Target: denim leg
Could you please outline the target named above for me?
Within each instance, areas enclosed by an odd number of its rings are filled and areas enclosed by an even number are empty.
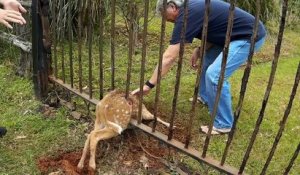
[[[200,81],[201,81],[200,84],[198,94],[199,98],[200,96],[204,101],[206,104],[208,100],[208,96],[206,90],[205,75],[208,68],[214,61],[217,57],[221,53],[223,48],[219,46],[215,45],[209,49],[207,50],[204,58],[203,61],[202,73]]]
[[[233,123],[232,101],[231,100],[230,84],[228,83],[228,79],[234,72],[236,70],[246,61],[249,55],[250,46],[250,42],[245,40],[239,40],[230,42],[228,57],[226,66],[223,86],[221,92],[220,100],[217,108],[217,112],[216,117],[213,125],[217,128],[231,128]],[[216,59],[208,68],[206,72],[205,79],[206,86],[208,97],[208,103],[209,111],[212,113],[217,92],[217,87],[220,75],[221,69],[222,58],[223,54],[221,53]],[[264,42],[264,38],[256,43],[255,51],[261,47]]]

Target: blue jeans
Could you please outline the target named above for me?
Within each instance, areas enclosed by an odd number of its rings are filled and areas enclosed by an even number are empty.
[[[228,57],[225,72],[225,76],[217,111],[216,117],[214,121],[214,127],[219,128],[231,128],[233,124],[232,99],[231,98],[230,85],[228,79],[241,65],[247,61],[249,55],[250,49],[250,41],[246,40],[237,40],[230,43]],[[218,46],[214,45],[213,47],[206,51],[206,53],[203,64],[203,69],[201,79],[201,83],[199,89],[199,96],[207,103],[210,113],[212,113],[217,92],[217,88],[220,75],[221,71],[221,67],[223,52],[222,54],[223,47]],[[255,47],[255,51],[258,51],[265,42],[265,37],[256,42]]]

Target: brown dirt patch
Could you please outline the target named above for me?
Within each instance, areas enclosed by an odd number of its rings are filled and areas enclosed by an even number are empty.
[[[103,174],[109,172],[113,174],[159,174],[162,172],[170,171],[166,165],[166,159],[174,158],[176,153],[173,149],[146,135],[141,131],[132,129],[127,129],[122,135],[111,139],[107,141],[103,141],[98,143],[96,161],[98,174]],[[56,156],[39,158],[37,163],[42,175],[43,174],[47,174],[51,172],[61,171],[67,175],[84,175],[89,174],[88,169],[88,162],[89,156],[86,160],[84,169],[80,172],[77,168],[77,165],[81,157],[81,151],[73,152],[67,152],[67,153],[59,151]]]
[[[79,161],[81,156],[81,152],[73,152],[67,153],[59,152],[57,156],[53,157],[43,157],[39,158],[38,162],[37,162],[39,170],[40,170],[42,174],[46,174],[52,171],[63,170],[64,173],[68,175],[75,175],[84,174],[88,174],[88,170],[86,168],[84,169],[80,172],[78,171],[76,166]]]

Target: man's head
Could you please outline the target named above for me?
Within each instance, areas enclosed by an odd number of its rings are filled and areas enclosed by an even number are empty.
[[[170,22],[175,22],[176,19],[179,13],[179,10],[182,5],[183,5],[184,1],[185,0],[167,0],[166,13],[166,20]],[[161,15],[163,11],[163,4],[164,0],[158,0],[157,2],[156,9],[156,13],[159,15]]]

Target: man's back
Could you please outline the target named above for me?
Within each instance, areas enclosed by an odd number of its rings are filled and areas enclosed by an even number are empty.
[[[211,43],[223,46],[225,42],[226,33],[227,29],[230,4],[223,1],[217,0],[211,1],[208,28],[208,34],[207,41]],[[190,43],[193,41],[193,38],[201,39],[202,27],[204,18],[205,10],[205,0],[190,0],[188,7],[189,8],[188,15],[188,23],[186,35],[186,41]],[[239,8],[235,8],[234,17],[234,23],[231,38],[231,40],[250,40],[251,36],[252,36],[255,19],[252,15],[246,12]],[[180,42],[180,34],[183,22],[184,16],[184,9],[185,8],[181,7],[178,18],[175,23],[171,44],[176,44]],[[258,36],[257,40],[258,40],[265,36],[266,32],[262,23],[260,21]]]

